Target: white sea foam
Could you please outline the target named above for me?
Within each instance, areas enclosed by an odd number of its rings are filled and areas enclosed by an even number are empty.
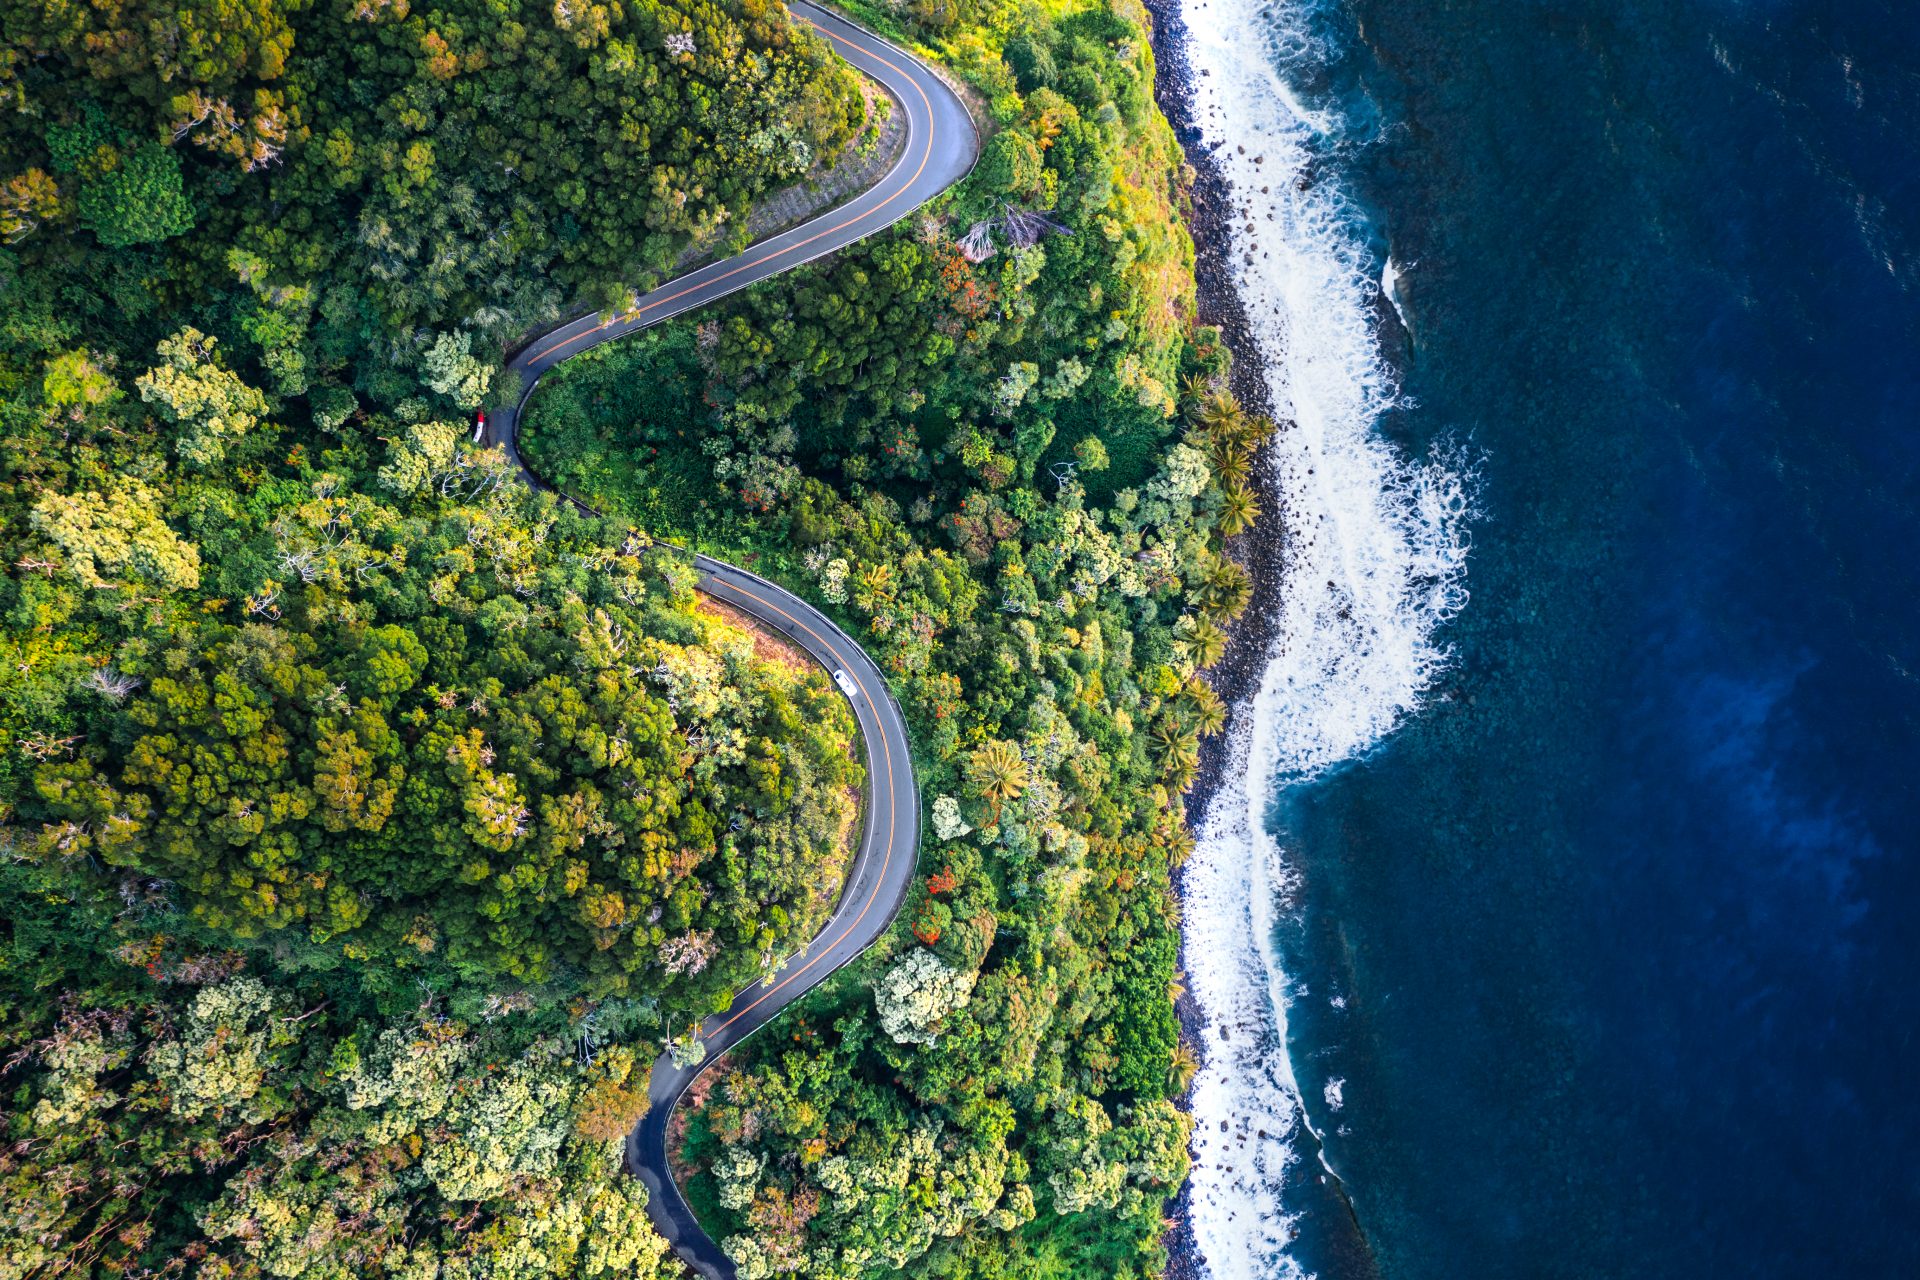
[[[1410,321],[1401,296],[1399,286],[1405,274],[1401,266],[1390,255],[1381,269],[1380,286],[1382,294],[1392,306],[1403,327],[1411,331]]]
[[[1214,1280],[1278,1280],[1303,1274],[1286,1250],[1295,1230],[1282,1198],[1300,1158],[1294,1141],[1309,1120],[1286,1048],[1288,1007],[1295,994],[1274,950],[1275,925],[1290,905],[1296,875],[1265,821],[1280,787],[1299,784],[1365,752],[1412,712],[1447,657],[1435,630],[1463,604],[1470,479],[1454,459],[1409,462],[1378,436],[1376,426],[1399,392],[1378,346],[1374,309],[1382,273],[1360,233],[1362,219],[1331,174],[1308,170],[1314,152],[1341,138],[1339,113],[1303,104],[1281,71],[1317,54],[1303,13],[1291,0],[1183,0],[1196,118],[1233,192],[1232,256],[1238,289],[1266,364],[1276,413],[1294,425],[1277,439],[1270,464],[1288,540],[1273,649],[1251,706],[1240,710],[1226,774],[1203,819],[1186,875],[1185,962],[1204,1019],[1202,1067],[1196,1081],[1192,1222],[1202,1257]]]

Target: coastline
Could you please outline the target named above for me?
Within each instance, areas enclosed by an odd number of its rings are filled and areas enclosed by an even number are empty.
[[[1199,323],[1217,325],[1233,358],[1229,381],[1235,395],[1247,410],[1274,418],[1266,365],[1252,336],[1229,262],[1232,190],[1203,141],[1194,118],[1191,69],[1186,52],[1186,26],[1177,0],[1142,0],[1151,17],[1151,39],[1156,65],[1154,96],[1182,148],[1192,175],[1186,190],[1184,214],[1195,246],[1196,314]],[[1220,786],[1229,757],[1228,746],[1248,713],[1276,634],[1287,520],[1267,457],[1274,446],[1269,439],[1249,477],[1263,512],[1258,522],[1228,543],[1229,554],[1248,569],[1254,589],[1247,609],[1228,629],[1228,643],[1221,661],[1208,671],[1208,679],[1228,707],[1227,727],[1201,744],[1199,771],[1184,801],[1189,830],[1194,830]],[[1167,1280],[1203,1280],[1206,1274],[1192,1229],[1190,1178],[1167,1206]],[[1204,1017],[1191,990],[1174,1002],[1183,1042],[1200,1051]],[[1172,874],[1175,895],[1185,906],[1185,867]],[[1176,1101],[1189,1111],[1191,1087]],[[1276,436],[1292,425],[1275,417]]]

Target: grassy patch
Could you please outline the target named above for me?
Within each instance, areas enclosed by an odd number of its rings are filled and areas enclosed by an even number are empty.
[[[530,402],[521,430],[521,444],[532,467],[562,490],[648,530],[666,533],[691,530],[701,525],[713,487],[709,459],[699,450],[713,413],[700,399],[704,379],[694,348],[694,330],[691,324],[670,324],[585,353],[545,379]]]
[[[1062,401],[1055,415],[1056,434],[1036,471],[1043,476],[1054,463],[1074,461],[1074,448],[1083,438],[1098,437],[1109,453],[1109,467],[1099,472],[1080,471],[1077,477],[1086,490],[1090,506],[1109,507],[1115,492],[1144,484],[1156,470],[1166,447],[1167,426],[1147,412],[1113,413],[1112,407],[1090,398]]]
[[[679,1158],[681,1168],[698,1168],[685,1179],[682,1190],[688,1206],[702,1226],[714,1239],[723,1239],[740,1231],[739,1216],[719,1204],[718,1183],[709,1170],[712,1161],[722,1153],[723,1145],[712,1132],[702,1111],[693,1111],[688,1116],[685,1139]]]

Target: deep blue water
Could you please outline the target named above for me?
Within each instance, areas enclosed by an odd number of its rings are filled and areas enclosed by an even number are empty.
[[[1483,460],[1469,607],[1447,630],[1456,658],[1429,705],[1365,760],[1283,798],[1275,822],[1305,872],[1303,911],[1283,940],[1290,974],[1349,1003],[1301,1000],[1289,1029],[1308,1096],[1375,1262],[1388,1277],[1920,1275],[1920,498],[1920,5],[1854,0],[1829,4],[1574,0],[1352,0],[1329,24],[1347,54],[1320,88],[1363,94],[1388,128],[1342,159],[1405,276],[1412,338],[1395,352],[1411,405],[1384,428],[1416,455],[1442,440],[1471,441]],[[1326,1275],[1343,1273],[1327,1222],[1307,1220],[1297,1256]],[[1324,1111],[1319,1084],[1344,1077],[1345,1109]]]

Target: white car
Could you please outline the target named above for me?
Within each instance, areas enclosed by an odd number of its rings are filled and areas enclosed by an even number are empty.
[[[850,699],[856,696],[859,691],[856,685],[843,669],[835,668],[832,674],[836,683]]]

